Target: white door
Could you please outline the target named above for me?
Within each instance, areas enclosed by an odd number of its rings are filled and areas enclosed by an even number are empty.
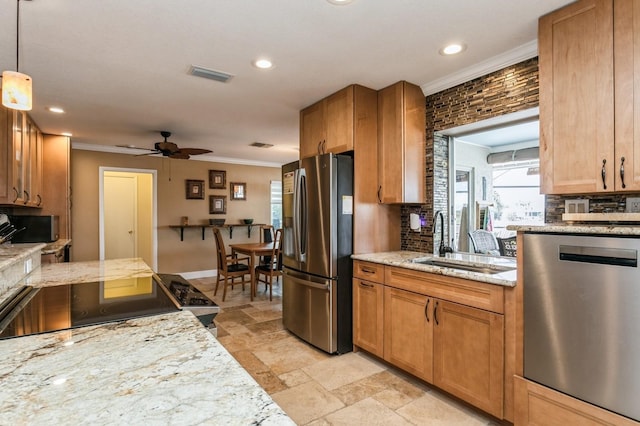
[[[104,176],[104,259],[114,259],[138,257],[137,243],[137,178],[136,174],[113,172],[106,172]]]
[[[155,271],[157,267],[157,174],[156,170],[100,167],[100,204],[99,208],[100,220],[100,260],[108,259],[139,257]]]

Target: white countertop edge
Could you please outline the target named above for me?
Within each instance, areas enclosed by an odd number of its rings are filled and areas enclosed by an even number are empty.
[[[555,224],[537,225],[508,225],[506,229],[521,232],[556,233],[592,234],[613,235],[640,235],[640,225],[610,224],[569,224],[553,223]]]

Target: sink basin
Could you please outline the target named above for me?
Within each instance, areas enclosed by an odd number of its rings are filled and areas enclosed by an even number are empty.
[[[414,263],[435,266],[467,271],[472,272],[486,274],[495,274],[514,270],[516,268],[507,266],[495,265],[490,265],[482,266],[475,264],[469,264],[457,263],[436,259],[416,259],[412,261]]]

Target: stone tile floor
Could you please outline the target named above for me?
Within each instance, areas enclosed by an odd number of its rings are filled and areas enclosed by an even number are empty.
[[[216,318],[219,341],[271,396],[296,423],[302,425],[497,425],[498,421],[442,393],[363,352],[351,353],[336,356],[329,355],[304,342],[283,328],[282,321],[281,285],[274,285],[272,303],[261,284],[256,298],[251,303],[248,287],[243,291],[240,285],[228,290],[227,299],[222,303],[222,289],[213,297],[215,278],[191,279],[190,281],[221,306],[221,311]]]

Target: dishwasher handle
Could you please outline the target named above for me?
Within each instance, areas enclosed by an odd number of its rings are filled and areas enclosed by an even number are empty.
[[[638,267],[638,257],[637,250],[615,248],[582,246],[559,245],[559,260],[609,265],[617,266],[634,267]]]

